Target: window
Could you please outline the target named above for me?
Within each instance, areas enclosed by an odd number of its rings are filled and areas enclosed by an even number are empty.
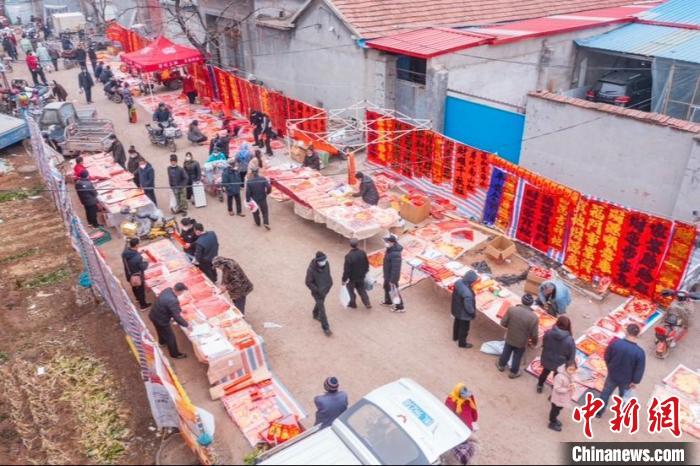
[[[427,460],[412,438],[390,417],[383,411],[372,403],[362,400],[343,415],[342,420],[382,464],[392,464],[415,465],[428,464]]]
[[[413,57],[403,56],[399,56],[397,62],[397,77],[399,79],[419,84],[426,84],[426,74],[427,60]]]

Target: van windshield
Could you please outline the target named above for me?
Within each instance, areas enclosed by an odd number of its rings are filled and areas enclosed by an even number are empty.
[[[398,425],[396,421],[375,405],[365,400],[361,400],[341,417],[342,422],[352,430],[358,439],[384,464],[420,465],[428,464],[428,460],[410,436]]]

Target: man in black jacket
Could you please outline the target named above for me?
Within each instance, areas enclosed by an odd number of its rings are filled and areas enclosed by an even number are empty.
[[[89,48],[88,46],[87,57],[89,58],[96,80],[97,78],[96,73],[97,57],[95,47],[93,43],[90,43]]]
[[[80,179],[75,184],[76,189],[80,202],[84,206],[87,220],[89,225],[95,228],[99,227],[97,219],[97,207],[98,201],[97,196],[97,192],[89,179],[89,173],[87,170],[83,170],[80,175]]]
[[[365,279],[369,269],[369,262],[366,252],[359,248],[359,240],[353,237],[350,241],[351,249],[349,253],[345,256],[344,271],[342,279],[343,283],[348,289],[350,296],[350,302],[348,308],[357,309],[355,291],[356,289],[361,298],[363,303],[367,309],[371,309],[370,301],[365,288]]]
[[[379,195],[377,189],[373,180],[369,176],[365,175],[361,172],[356,172],[355,178],[359,180],[360,184],[358,193],[353,194],[354,197],[361,197],[364,202],[370,205],[377,205],[379,201]]]
[[[82,44],[81,43],[75,51],[74,58],[78,63],[81,68],[83,68],[87,69],[86,64],[87,55],[85,50],[84,49]]]
[[[182,317],[178,297],[186,291],[187,287],[182,283],[176,283],[173,288],[167,288],[161,292],[154,303],[150,312],[149,317],[155,327],[160,345],[167,345],[171,357],[178,359],[186,358],[186,354],[180,352],[178,348],[176,338],[171,326],[171,319],[178,323],[181,327],[189,327],[188,323]]]
[[[261,225],[260,218],[260,214],[262,211],[263,223],[267,230],[271,229],[269,225],[269,211],[267,201],[267,197],[271,192],[271,185],[267,178],[260,176],[257,169],[252,169],[252,177],[247,181],[246,196],[246,202],[250,202],[252,199],[257,204],[258,208],[253,214],[254,220],[257,226]]]
[[[212,263],[214,258],[218,256],[219,248],[218,239],[215,233],[212,231],[205,232],[202,223],[196,223],[194,226],[194,232],[197,237],[195,244],[195,263],[206,276],[213,282],[217,282],[217,272]]]
[[[173,213],[180,213],[185,217],[187,213],[187,207],[186,190],[189,180],[189,178],[185,170],[177,164],[178,159],[176,154],[170,154],[170,165],[168,168],[168,174],[169,186],[171,187],[176,203],[176,207],[172,209]]]
[[[320,321],[324,332],[327,337],[332,335],[327,318],[325,307],[325,299],[329,292],[333,284],[327,257],[324,253],[319,251],[309,265],[307,269],[305,283],[311,292],[311,294],[315,301],[315,305],[313,311],[313,318]]]
[[[92,101],[91,90],[94,85],[94,81],[89,73],[86,68],[82,68],[78,76],[79,87],[85,94],[87,103],[92,105]]]
[[[114,74],[111,69],[111,65],[106,65],[102,70],[100,73],[99,79],[102,84],[105,85],[111,81],[114,76]]]
[[[131,286],[134,294],[137,299],[142,311],[151,305],[146,302],[144,281],[144,273],[148,266],[148,262],[144,261],[143,257],[136,249],[141,241],[137,238],[130,238],[125,249],[122,254],[122,258],[124,265],[125,275]],[[140,276],[141,285],[135,286],[132,281],[132,276],[136,275]]]
[[[139,167],[137,171],[139,182],[140,187],[144,190],[145,195],[149,197],[153,203],[157,206],[157,202],[154,190],[154,185],[155,179],[154,170],[151,164],[144,159],[140,157],[139,163]]]
[[[119,164],[122,168],[126,169],[126,153],[123,145],[118,139],[115,134],[111,134],[109,137],[111,144],[109,148],[106,152],[112,154],[113,159],[115,163]]]
[[[458,347],[468,349],[474,346],[466,341],[470,328],[470,323],[476,316],[476,308],[475,295],[472,288],[473,284],[478,281],[478,275],[474,270],[469,270],[462,279],[456,282],[453,290],[451,308],[451,313],[454,318],[453,331],[453,341],[458,342]]]
[[[402,253],[403,247],[399,244],[396,236],[392,234],[384,238],[386,249],[384,257],[383,264],[384,286],[385,296],[383,304],[392,307],[392,311],[401,313],[405,312],[403,300],[399,292],[399,283],[401,275],[402,257]],[[398,294],[399,300],[399,304],[394,304],[392,300],[392,293]]]

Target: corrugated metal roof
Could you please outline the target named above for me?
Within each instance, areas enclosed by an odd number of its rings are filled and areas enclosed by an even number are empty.
[[[591,10],[562,15],[556,15],[540,18],[514,22],[504,24],[472,29],[472,31],[496,36],[495,44],[509,42],[522,39],[559,34],[595,27],[624,22],[629,22],[659,3],[645,3],[643,4],[634,4],[620,7]]]
[[[575,42],[580,46],[614,52],[643,56],[673,59],[696,63],[700,63],[700,30],[641,24],[631,24],[601,35],[585,39],[580,39]]]
[[[493,37],[488,35],[471,33],[463,31],[438,28],[425,28],[372,40],[366,42],[369,47],[385,51],[425,59],[493,41]]]
[[[488,27],[463,30],[431,27],[419,29],[367,41],[366,46],[389,52],[421,58],[429,58],[485,44],[497,44],[535,37],[559,34],[587,28],[632,21],[636,16],[658,4],[658,2],[646,2],[642,4],[635,4],[619,7],[590,10],[574,13],[521,21]]]
[[[668,0],[667,2],[641,15],[640,18],[644,20],[700,26],[700,1],[696,0]]]

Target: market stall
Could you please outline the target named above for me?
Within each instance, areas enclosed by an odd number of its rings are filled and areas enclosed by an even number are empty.
[[[693,437],[700,438],[700,373],[687,367],[680,363],[668,376],[663,379],[663,383],[656,385],[652,394],[652,399],[656,398],[661,402],[672,397],[677,397],[679,401],[680,427],[682,432],[692,435]]]
[[[133,175],[115,162],[111,154],[102,152],[83,155],[83,164],[89,173],[94,186],[98,193],[98,200],[105,216],[105,224],[109,227],[117,228],[123,221],[128,220],[130,215],[122,212],[133,212],[142,215],[153,215],[161,218],[162,213],[144,193],[142,189],[137,187],[133,180]]]
[[[307,415],[277,378],[270,373],[262,337],[256,334],[229,298],[196,267],[191,264],[183,252],[172,241],[163,239],[139,248],[150,265],[145,273],[145,285],[157,294],[179,282],[186,284],[189,289],[178,298],[182,311],[182,317],[190,324],[183,331],[192,344],[195,354],[200,362],[208,365],[207,373],[212,399],[221,399],[228,413],[253,447],[259,442],[271,442],[268,432],[273,424],[292,417],[291,425],[297,426],[295,432],[299,434],[300,428],[298,422]]]
[[[348,238],[367,239],[398,225],[400,220],[398,212],[390,207],[370,206],[358,198],[352,198],[353,189],[341,180],[322,175],[315,169],[303,168],[279,168],[266,170],[266,175],[274,186],[293,200],[295,213],[303,218],[324,224],[330,229]]]

